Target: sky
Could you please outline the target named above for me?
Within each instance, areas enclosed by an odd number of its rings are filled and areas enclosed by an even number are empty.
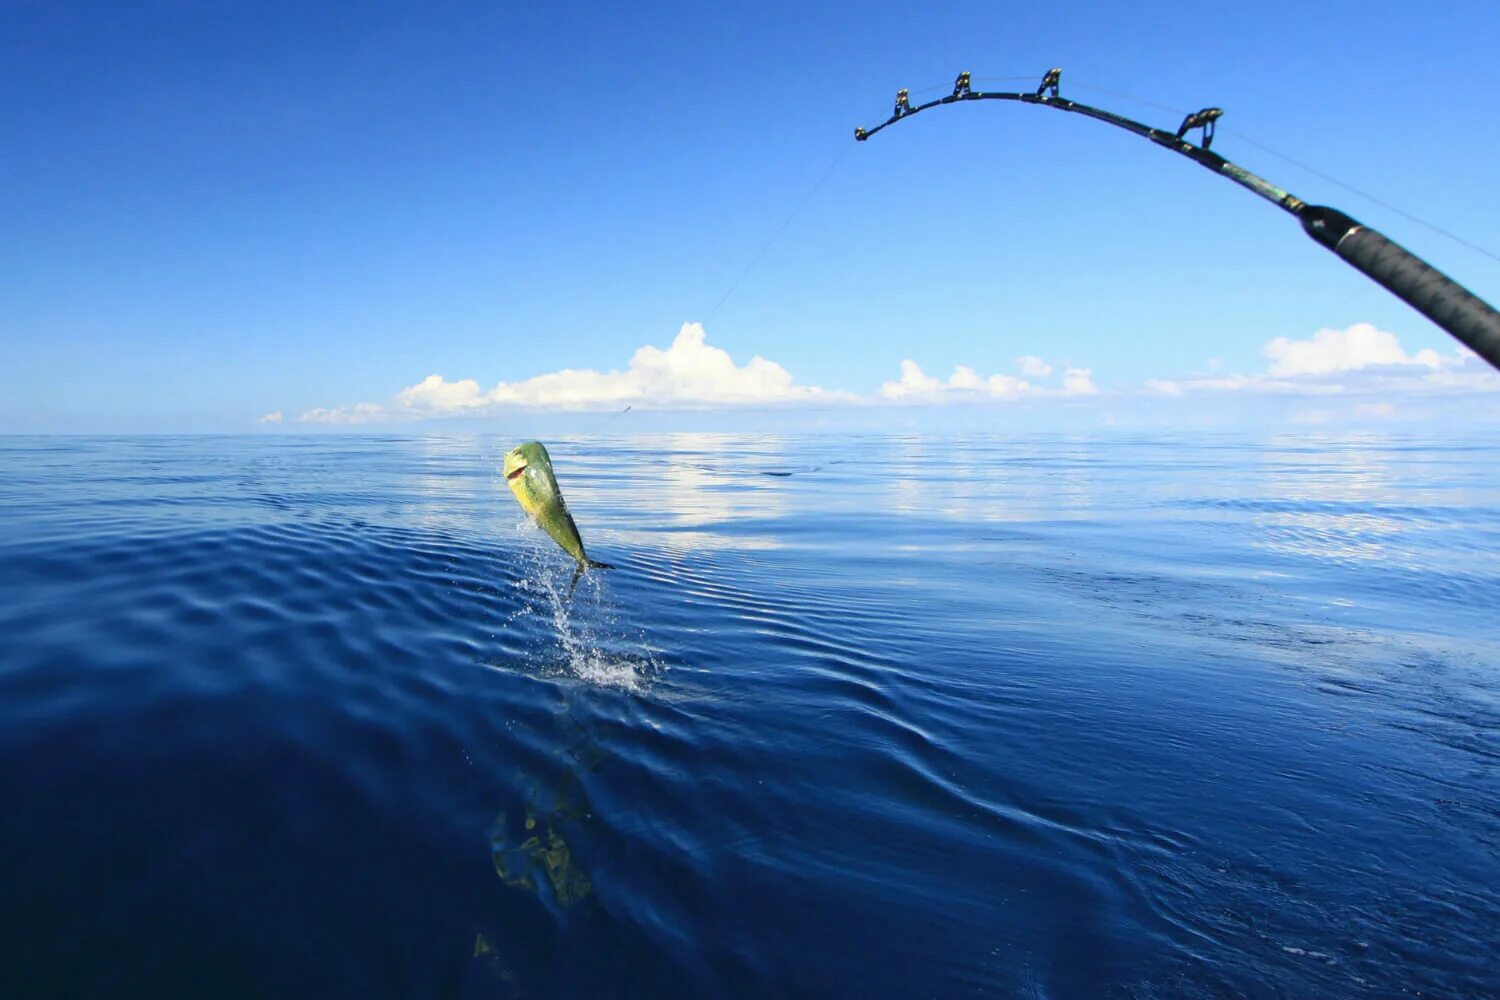
[[[474,427],[586,430],[616,416],[644,428],[1256,426],[1261,423],[1500,427],[1500,378],[1413,311],[1305,237],[1292,218],[1194,164],[1105,125],[1044,109],[999,103],[936,109],[858,144],[852,129],[884,120],[897,87],[940,95],[964,69],[985,89],[1032,89],[1049,66],[1063,67],[1062,95],[1176,129],[1180,111],[1224,107],[1214,149],[1310,202],[1334,205],[1409,247],[1492,303],[1500,301],[1500,262],[1261,148],[1266,147],[1500,255],[1500,211],[1492,165],[1500,156],[1500,7],[1491,0],[1213,5],[1176,2],[918,5],[797,2],[522,5],[497,3],[100,3],[0,0],[0,432],[253,432]]]

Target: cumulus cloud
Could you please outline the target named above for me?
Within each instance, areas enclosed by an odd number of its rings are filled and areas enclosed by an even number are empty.
[[[827,400],[838,396],[817,387],[798,385],[783,366],[756,355],[743,365],[737,365],[727,351],[707,344],[705,330],[700,323],[685,323],[667,349],[647,345],[635,351],[625,370],[603,372],[586,369],[566,369],[515,382],[501,382],[485,393],[474,380],[448,382],[435,374],[397,394],[397,404],[404,408],[431,411],[451,411],[498,405],[572,408],[611,407],[623,404],[753,404]]]
[[[927,375],[914,360],[906,359],[901,362],[899,379],[883,383],[880,393],[883,398],[894,400],[920,400],[931,401],[954,395],[968,396],[976,398],[1017,396],[1026,394],[1033,388],[1025,380],[1001,374],[983,378],[971,367],[958,365],[946,381]]]
[[[283,422],[284,414],[279,409],[265,414],[258,418],[257,422],[263,424],[279,424]]]
[[[473,378],[449,379],[434,373],[398,391],[388,403],[310,409],[297,418],[306,423],[353,424],[501,411],[514,408],[590,410],[631,406],[660,408],[882,401],[917,404],[1023,400],[1076,400],[1091,397],[1119,399],[1119,392],[1101,393],[1090,367],[1052,363],[1030,353],[1015,358],[1015,372],[986,374],[968,365],[956,365],[946,378],[929,375],[911,357],[900,361],[899,377],[881,384],[875,397],[853,395],[799,384],[784,366],[756,355],[740,365],[724,349],[708,344],[702,324],[685,323],[667,347],[645,346],[633,352],[623,370],[570,368],[486,387]],[[1402,394],[1450,394],[1500,391],[1500,377],[1466,348],[1447,355],[1428,348],[1409,353],[1394,334],[1361,322],[1341,330],[1323,329],[1305,338],[1276,337],[1263,345],[1264,369],[1248,373],[1225,372],[1216,359],[1200,374],[1150,379],[1134,395],[1179,398],[1207,393],[1319,398],[1319,407],[1342,395],[1350,399],[1339,411],[1365,418],[1389,418],[1398,411],[1388,400]],[[263,424],[280,423],[283,414],[279,410],[259,418]]]
[[[1327,374],[1360,370],[1374,366],[1414,366],[1434,370],[1443,367],[1443,359],[1433,349],[1425,349],[1410,357],[1401,346],[1395,334],[1380,330],[1368,323],[1357,323],[1344,330],[1324,329],[1318,331],[1309,339],[1295,341],[1281,336],[1268,342],[1262,352],[1272,363],[1268,374],[1278,377]]]
[[[1500,391],[1500,378],[1464,347],[1447,356],[1429,348],[1409,354],[1400,344],[1396,335],[1367,323],[1357,323],[1343,330],[1323,329],[1304,339],[1277,337],[1267,342],[1261,351],[1270,363],[1265,371],[1251,374],[1212,374],[1173,379],[1152,379],[1145,384],[1147,394],[1176,397],[1190,392],[1248,392],[1278,395],[1399,394]]]
[[[1066,372],[1063,382],[1063,390],[1065,394],[1074,395],[1089,395],[1096,394],[1098,390],[1092,379],[1091,369],[1075,368],[1069,367]]]
[[[388,415],[386,408],[374,403],[358,403],[350,406],[335,408],[315,408],[302,413],[297,420],[301,422],[336,424],[356,424],[372,422],[386,419]]]
[[[1186,393],[1207,392],[1257,392],[1266,394],[1321,395],[1345,392],[1345,386],[1339,383],[1310,380],[1279,379],[1263,374],[1229,374],[1207,376],[1197,375],[1174,379],[1150,379],[1145,384],[1145,392],[1150,395],[1165,396],[1180,396]]]
[[[475,380],[465,379],[449,382],[439,375],[433,373],[415,385],[404,388],[396,394],[395,401],[398,406],[405,409],[440,411],[452,411],[488,405],[490,401]]]
[[[725,350],[707,344],[705,330],[700,323],[686,323],[666,349],[648,345],[635,351],[624,370],[565,369],[514,382],[501,381],[486,391],[475,379],[448,380],[437,373],[399,391],[389,406],[365,403],[349,407],[309,410],[298,419],[309,422],[346,423],[487,411],[507,407],[547,408],[583,410],[631,405],[672,406],[708,406],[840,401],[854,397],[797,383],[785,367],[757,355],[741,366]]]
[[[946,400],[1006,399],[1093,395],[1098,392],[1089,369],[1068,367],[1058,388],[1039,385],[1025,378],[1002,373],[982,377],[973,367],[958,365],[945,381],[925,373],[916,360],[906,359],[901,362],[899,379],[882,383],[879,395],[888,400],[915,402],[934,402]],[[1034,356],[1024,356],[1016,361],[1022,372],[1033,377],[1042,377],[1052,373],[1052,367]]]
[[[942,392],[944,385],[939,380],[926,375],[915,361],[907,359],[900,363],[901,375],[898,380],[884,383],[880,393],[887,398],[899,398],[909,396],[929,395]],[[955,377],[958,377],[960,369],[955,369]]]

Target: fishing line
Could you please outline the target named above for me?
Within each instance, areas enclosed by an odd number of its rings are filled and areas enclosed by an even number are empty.
[[[1082,89],[1129,101],[1163,111],[1178,117],[1185,115],[1184,111],[1133,95],[1111,89],[1074,81],[1070,81],[1070,87],[1075,86]]]
[[[1017,82],[1034,82],[1036,77],[1034,73],[1029,73],[1024,75],[992,77],[972,77],[972,79],[981,82],[1004,82],[1008,83]],[[950,85],[944,84],[945,88]]]
[[[1473,251],[1500,262],[1500,255],[1461,237],[1383,200],[1335,178],[1272,148],[1238,131],[1226,129],[1225,132],[1271,155],[1350,192]]]
[[[1442,236],[1468,249],[1500,263],[1500,255],[1423,219],[1277,150],[1237,130],[1224,128],[1223,132],[1247,143],[1277,158]],[[1184,111],[1126,93],[1089,84],[1073,82],[1072,86],[1143,105],[1178,116],[1186,115]]]
[[[621,410],[601,419],[588,434],[593,435],[598,435],[602,429],[621,417],[630,412],[633,408],[633,404],[626,406]]]
[[[781,224],[763,244],[705,317],[702,323],[706,326],[775,243],[787,230],[804,209],[808,203],[852,149],[851,144],[841,142],[841,149],[814,183],[794,206]]]

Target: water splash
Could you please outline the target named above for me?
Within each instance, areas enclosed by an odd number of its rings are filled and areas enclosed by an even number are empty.
[[[646,690],[660,668],[641,633],[622,624],[601,571],[589,571],[574,581],[574,563],[558,558],[529,520],[519,520],[515,529],[525,539],[518,565],[523,571],[515,585],[521,596],[521,607],[512,620],[533,615],[549,625],[545,647],[532,651],[528,660],[545,673],[570,677],[594,685],[638,692]]]

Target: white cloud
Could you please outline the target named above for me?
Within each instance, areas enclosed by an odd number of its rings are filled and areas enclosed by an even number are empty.
[[[1189,392],[1232,392],[1307,396],[1421,394],[1500,391],[1500,377],[1464,347],[1447,356],[1429,348],[1408,354],[1394,334],[1360,322],[1343,330],[1322,329],[1306,339],[1275,338],[1264,345],[1262,353],[1271,362],[1265,372],[1246,374],[1203,374],[1174,379],[1151,379],[1144,387],[1148,395],[1179,396]]]
[[[1180,396],[1187,392],[1256,392],[1275,395],[1286,394],[1321,395],[1343,392],[1345,388],[1342,384],[1303,380],[1276,379],[1262,374],[1231,374],[1210,376],[1195,375],[1177,379],[1150,379],[1145,385],[1145,391],[1149,394],[1163,396]]]
[[[640,406],[708,406],[843,401],[856,397],[796,383],[790,372],[780,365],[757,355],[738,366],[728,352],[708,344],[702,324],[686,323],[666,350],[650,345],[635,350],[625,370],[603,372],[589,369],[565,369],[514,382],[500,382],[486,392],[475,379],[448,380],[436,373],[398,392],[389,408],[369,403],[333,409],[317,408],[298,418],[307,422],[350,423],[483,411],[507,407],[579,409],[611,408],[625,404]]]
[[[469,379],[447,382],[440,375],[434,374],[426,377],[419,383],[401,390],[395,397],[397,405],[406,409],[418,409],[438,411],[450,411],[487,405],[489,401],[475,380]]]
[[[347,407],[331,408],[315,408],[302,413],[297,420],[303,422],[338,424],[355,424],[379,421],[388,417],[387,409],[377,404],[367,403],[358,403]]]
[[[661,405],[682,404],[753,404],[829,400],[843,396],[814,387],[798,385],[783,366],[756,355],[745,365],[737,365],[727,351],[706,344],[706,332],[700,323],[685,323],[666,351],[651,345],[637,349],[624,371],[599,372],[591,370],[567,369],[512,383],[500,382],[483,397],[487,403],[540,407],[568,407],[613,406],[623,403]],[[472,405],[471,391],[467,387],[452,394],[463,405]],[[444,390],[440,380],[421,395],[425,403]]]
[[[457,414],[478,414],[512,408],[591,410],[631,406],[655,408],[883,401],[917,403],[1117,397],[1116,393],[1102,394],[1089,368],[1064,364],[1058,369],[1035,354],[1016,357],[1017,374],[987,374],[959,364],[946,379],[928,375],[914,359],[901,360],[899,378],[882,383],[876,396],[859,396],[798,384],[786,367],[757,355],[740,365],[724,350],[708,344],[702,324],[685,323],[667,348],[644,346],[633,353],[624,369],[608,371],[569,368],[486,388],[470,377],[451,381],[436,373],[400,390],[388,404],[362,403],[344,407],[310,409],[297,419],[309,423],[356,424]],[[1500,391],[1500,377],[1466,348],[1447,355],[1428,348],[1408,354],[1395,335],[1363,322],[1341,330],[1323,329],[1306,338],[1277,337],[1264,344],[1265,370],[1249,373],[1224,372],[1215,358],[1201,374],[1147,380],[1137,394],[1160,397],[1227,394],[1350,399],[1340,412],[1365,417],[1389,417],[1398,411],[1387,400],[1402,394],[1451,394]],[[283,415],[278,410],[260,418],[262,423],[279,423]]]
[[[906,359],[900,363],[901,375],[900,380],[883,383],[881,390],[882,397],[890,398],[939,394],[945,386],[936,379],[926,375],[914,360]]]
[[[1023,376],[1035,378],[1042,378],[1048,376],[1052,373],[1052,366],[1039,357],[1031,355],[1027,355],[1017,358],[1017,365]]]
[[[258,418],[257,422],[263,424],[281,424],[284,418],[282,411],[277,410],[265,414]]]
[[[958,365],[946,382],[927,375],[915,361],[906,359],[901,362],[901,378],[883,383],[879,394],[886,399],[935,401],[946,396],[965,396],[973,398],[991,397],[1012,397],[1027,394],[1033,387],[1025,380],[1002,374],[991,375],[988,379],[982,378],[972,367]]]
[[[1063,393],[1071,395],[1091,395],[1096,394],[1098,390],[1092,379],[1091,369],[1075,368],[1069,367],[1066,372],[1063,382]]]
[[[880,394],[884,399],[911,402],[935,402],[945,400],[1009,399],[1092,395],[1098,392],[1089,369],[1068,367],[1059,388],[1048,388],[1016,376],[1000,373],[983,377],[970,366],[958,365],[945,381],[925,373],[917,362],[906,358],[901,362],[899,379],[882,383]],[[1052,372],[1052,368],[1033,356],[1018,361],[1023,370]],[[1026,365],[1027,360],[1036,361],[1036,365]]]
[[[996,374],[990,376],[985,382],[985,389],[991,396],[1010,397],[1024,395],[1034,391],[1034,387],[1024,379],[1002,374]]]
[[[1357,323],[1344,330],[1322,329],[1306,340],[1291,340],[1285,337],[1274,338],[1264,346],[1263,354],[1273,362],[1268,374],[1279,377],[1317,375],[1360,370],[1374,366],[1418,366],[1432,370],[1443,367],[1443,361],[1435,350],[1425,349],[1410,357],[1401,347],[1395,334],[1380,330],[1368,323]]]
[[[947,382],[950,387],[960,389],[980,389],[984,387],[984,381],[980,378],[975,370],[967,366],[957,366]]]

